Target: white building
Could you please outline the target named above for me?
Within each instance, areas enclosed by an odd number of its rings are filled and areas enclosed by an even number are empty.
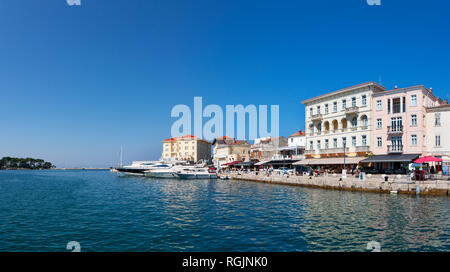
[[[445,162],[449,163],[450,161],[450,105],[446,104],[439,105],[441,106],[431,107],[427,108],[426,125],[426,141],[427,151],[428,155],[442,158]]]
[[[314,161],[313,165],[342,165],[345,151],[346,165],[356,164],[364,158],[370,151],[372,124],[372,96],[374,93],[383,92],[386,88],[374,82],[366,83],[346,88],[309,99],[302,102],[305,106],[306,146],[305,157],[306,164],[309,158]]]
[[[303,150],[306,146],[306,133],[301,130],[297,131],[299,132],[293,134],[288,137],[288,147],[294,147],[303,148]]]

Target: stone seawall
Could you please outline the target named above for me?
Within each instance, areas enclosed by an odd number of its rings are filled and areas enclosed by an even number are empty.
[[[235,173],[230,174],[220,174],[220,176],[227,176],[233,179],[267,183],[309,187],[316,188],[367,192],[386,193],[395,192],[401,194],[438,195],[445,196],[449,196],[450,182],[445,180],[441,180],[421,181],[416,183],[407,181],[405,176],[403,180],[391,176],[387,182],[380,176],[374,176],[362,181],[354,177],[349,177],[341,181],[339,177],[331,176],[313,177],[305,176],[288,176],[272,175],[268,176],[263,174],[259,175],[244,173],[239,174]]]

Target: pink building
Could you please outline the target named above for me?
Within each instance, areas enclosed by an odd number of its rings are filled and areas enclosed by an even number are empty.
[[[373,111],[371,123],[373,129],[372,145],[371,143],[372,151],[375,156],[367,161],[374,163],[374,167],[378,169],[397,169],[404,168],[406,163],[426,153],[426,144],[427,140],[426,129],[426,108],[440,105],[442,100],[434,96],[431,89],[429,90],[421,85],[400,89],[396,88],[392,90],[373,94],[372,105],[372,111]]]

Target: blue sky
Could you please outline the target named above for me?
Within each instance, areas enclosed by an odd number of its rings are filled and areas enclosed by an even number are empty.
[[[170,126],[176,120],[170,117],[172,106],[179,104],[193,105],[193,96],[202,96],[204,105],[217,104],[225,108],[225,104],[280,104],[280,134],[287,136],[304,127],[304,109],[301,100],[330,91],[369,81],[380,81],[388,88],[421,84],[434,89],[436,94],[445,98],[450,92],[450,36],[449,1],[381,0],[382,6],[368,6],[365,0],[265,1],[223,1],[81,0],[81,6],[68,6],[65,0],[30,1],[26,0],[1,0],[0,8],[0,156],[40,157],[65,167],[97,167],[114,165],[118,161],[120,146],[124,147],[124,160],[158,159],[161,151],[161,140],[170,137]]]

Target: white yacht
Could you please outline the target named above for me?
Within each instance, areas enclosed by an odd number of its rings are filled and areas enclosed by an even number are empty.
[[[144,171],[144,175],[148,177],[159,178],[178,178],[177,171],[183,166],[166,164],[164,165],[158,165],[148,170]]]
[[[145,171],[149,170],[154,168],[155,166],[165,164],[159,161],[133,161],[131,165],[117,167],[114,172],[116,172],[129,175],[143,175]]]
[[[177,172],[178,177],[182,179],[217,179],[217,175],[214,171],[210,171],[210,169],[206,167],[191,167],[189,168],[183,168]]]

